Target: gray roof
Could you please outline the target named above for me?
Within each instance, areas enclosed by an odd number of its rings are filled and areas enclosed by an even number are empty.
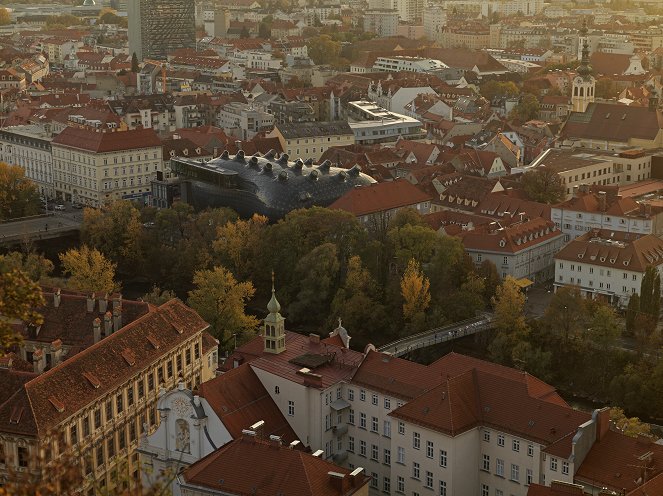
[[[285,139],[291,139],[313,137],[329,135],[352,135],[354,134],[347,121],[332,121],[330,122],[314,122],[278,124],[276,127]]]
[[[311,160],[290,162],[286,153],[282,154],[277,161],[275,152],[271,151],[264,156],[256,155],[246,158],[242,152],[230,157],[225,151],[220,157],[207,162],[191,159],[176,158],[171,161],[173,170],[182,180],[189,183],[185,200],[199,209],[222,206],[230,207],[244,217],[249,217],[255,213],[265,215],[271,220],[278,220],[292,210],[317,206],[327,207],[354,187],[375,183],[374,179],[360,171],[359,166],[349,170],[332,166],[329,160],[317,166],[310,165]]]

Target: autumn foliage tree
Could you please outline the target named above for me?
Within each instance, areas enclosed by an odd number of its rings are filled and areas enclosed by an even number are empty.
[[[0,257],[0,348],[5,350],[20,340],[20,336],[16,334],[12,326],[12,321],[16,320],[36,324],[42,324],[43,318],[35,309],[44,304],[43,296],[39,287],[25,272],[13,266]]]
[[[39,213],[39,196],[34,183],[25,177],[24,169],[20,166],[10,165],[0,162],[0,221],[33,215]]]
[[[194,275],[195,289],[189,292],[188,304],[204,319],[211,325],[211,333],[220,340],[221,346],[228,348],[232,336],[237,334],[238,342],[245,341],[254,336],[255,331],[259,323],[258,319],[245,313],[246,302],[253,297],[255,290],[251,282],[238,282],[230,271],[221,266],[217,266],[210,270],[199,270]]]
[[[116,264],[107,259],[101,252],[84,244],[80,249],[71,249],[59,255],[64,273],[69,276],[67,283],[70,288],[80,291],[94,291],[100,293],[111,293],[119,289],[119,285],[115,280],[115,276]]]
[[[411,331],[415,331],[422,330],[425,324],[425,313],[429,305],[431,300],[429,279],[423,273],[418,262],[414,259],[410,259],[400,282],[401,293],[403,300],[403,317],[409,325]]]
[[[7,25],[11,23],[11,18],[9,12],[6,8],[0,8],[0,25]]]

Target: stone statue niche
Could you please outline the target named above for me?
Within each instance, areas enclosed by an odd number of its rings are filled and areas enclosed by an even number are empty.
[[[177,419],[176,424],[176,450],[185,453],[190,453],[190,434],[189,425],[187,421],[183,419]]]

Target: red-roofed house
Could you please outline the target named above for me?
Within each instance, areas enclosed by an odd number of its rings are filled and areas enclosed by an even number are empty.
[[[285,447],[279,438],[262,439],[255,432],[247,431],[238,439],[228,444],[185,470],[178,479],[178,484],[184,494],[191,496],[235,496],[258,495],[307,496],[368,496],[370,479],[361,468],[352,470],[338,466],[325,460],[318,454],[310,454],[292,446]]]
[[[332,204],[329,208],[345,210],[355,215],[365,225],[375,222],[387,222],[390,217],[400,210],[406,208],[411,208],[422,214],[428,213],[430,209],[431,196],[404,179],[398,179],[393,181],[373,184],[352,189]]]
[[[116,131],[75,127],[66,128],[52,140],[53,165],[56,196],[67,201],[79,202],[87,205],[98,206],[119,199],[130,199],[146,201],[150,194],[151,180],[155,178],[157,172],[163,170],[162,151],[162,143],[155,131],[151,128],[122,131]]]

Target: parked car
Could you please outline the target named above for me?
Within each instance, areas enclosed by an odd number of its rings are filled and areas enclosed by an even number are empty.
[[[55,210],[60,211],[64,211],[65,209],[65,205],[63,204],[56,204],[54,208]]]
[[[77,209],[82,209],[83,207],[84,206],[80,203],[72,203],[72,208]]]

